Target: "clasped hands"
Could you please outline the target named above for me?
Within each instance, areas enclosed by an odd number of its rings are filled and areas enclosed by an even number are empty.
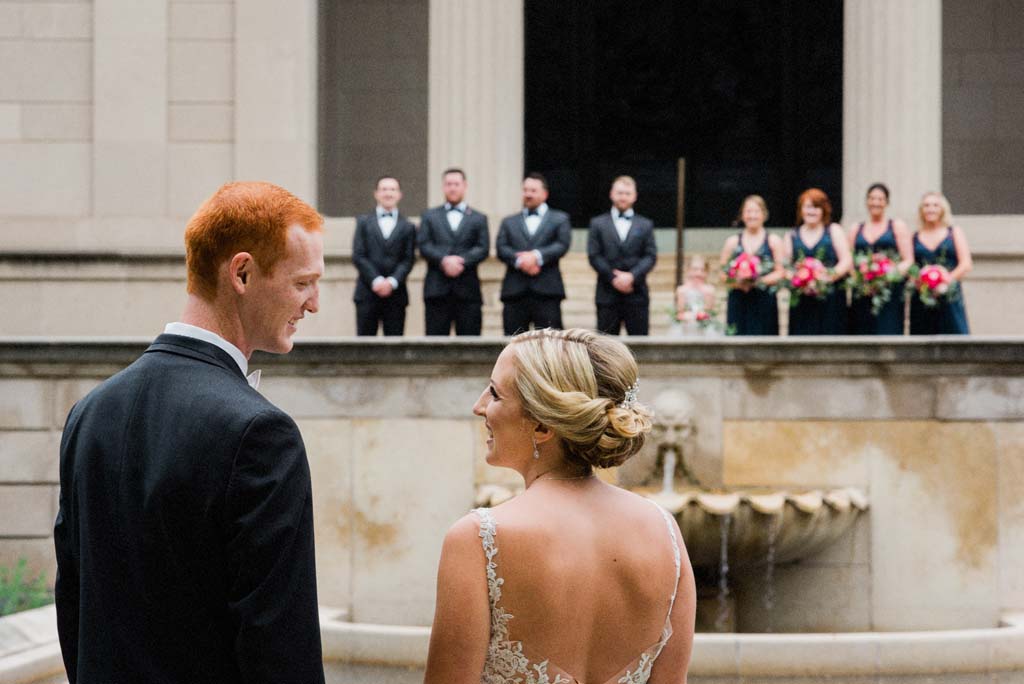
[[[541,267],[538,261],[537,256],[533,251],[522,251],[516,253],[516,267],[521,271],[530,276],[535,276],[540,273]]]
[[[451,278],[455,278],[461,275],[465,269],[465,261],[463,257],[458,255],[449,255],[442,258],[440,264],[442,270],[447,277]]]
[[[631,272],[614,269],[611,284],[616,290],[624,294],[629,294],[633,292],[634,288],[634,277]]]
[[[381,277],[375,280],[372,284],[372,291],[378,296],[384,298],[391,296],[394,290],[390,281],[386,278]]]

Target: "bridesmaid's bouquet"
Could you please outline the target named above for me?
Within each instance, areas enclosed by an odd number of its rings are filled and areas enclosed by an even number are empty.
[[[802,297],[810,297],[820,300],[824,300],[834,287],[830,272],[820,259],[814,257],[806,256],[801,258],[795,263],[791,274],[785,283],[785,287],[790,291],[790,307],[796,307]]]
[[[742,285],[753,286],[759,277],[771,272],[774,266],[771,261],[745,252],[741,252],[724,267],[727,287],[734,288]]]
[[[887,303],[892,300],[892,296],[903,280],[898,271],[896,261],[891,254],[884,252],[869,253],[859,252],[854,255],[854,267],[847,279],[845,285],[855,296],[869,298],[871,302],[871,313],[876,316]]]
[[[934,308],[943,302],[955,301],[959,296],[960,292],[958,283],[951,278],[948,270],[939,264],[927,265],[922,267],[915,264],[908,272],[907,289],[916,292],[921,303],[928,308]]]

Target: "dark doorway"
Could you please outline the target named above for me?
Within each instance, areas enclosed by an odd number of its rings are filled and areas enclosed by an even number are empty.
[[[527,169],[542,171],[550,180],[552,205],[570,211],[574,225],[586,225],[590,217],[608,210],[608,189],[615,175],[628,174],[637,178],[640,194],[637,208],[661,226],[675,225],[677,157],[687,158],[686,221],[689,226],[721,226],[733,224],[742,197],[753,192],[764,196],[770,207],[770,225],[792,225],[797,195],[808,187],[820,187],[832,198],[835,216],[841,216],[843,0],[713,0],[575,1],[525,0],[525,154]]]

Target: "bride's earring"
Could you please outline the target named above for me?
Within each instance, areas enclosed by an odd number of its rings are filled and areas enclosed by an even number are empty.
[[[540,459],[540,455],[538,447],[535,438],[531,435],[531,440],[533,444],[533,457],[536,461]]]

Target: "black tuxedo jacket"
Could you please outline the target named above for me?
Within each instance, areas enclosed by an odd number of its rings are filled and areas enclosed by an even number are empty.
[[[352,258],[358,272],[358,277],[353,298],[355,302],[371,301],[379,298],[372,290],[373,280],[379,276],[395,278],[400,285],[390,297],[403,305],[408,305],[408,293],[406,287],[406,280],[413,266],[415,258],[416,226],[402,214],[398,215],[395,227],[388,239],[384,237],[377,220],[376,211],[358,217],[353,241]]]
[[[500,300],[504,301],[531,294],[548,297],[565,298],[564,286],[559,266],[559,260],[569,250],[571,242],[571,226],[569,216],[564,212],[549,208],[545,214],[535,234],[531,237],[528,232],[522,212],[503,218],[496,241],[497,257],[507,265],[507,271],[502,284]],[[516,252],[535,250],[541,253],[544,262],[537,276],[530,276],[515,268]]]
[[[489,250],[489,230],[487,216],[468,207],[457,231],[452,231],[447,218],[447,212],[443,205],[423,211],[418,235],[418,248],[427,263],[427,271],[424,284],[424,299],[439,298],[453,295],[459,299],[474,302],[482,302],[481,288],[477,272],[477,265],[487,258]],[[462,256],[465,262],[465,270],[456,279],[446,276],[440,266],[442,258],[450,255]]]
[[[652,220],[635,213],[625,241],[621,241],[610,212],[595,217],[591,220],[588,233],[588,256],[590,264],[598,273],[595,291],[596,304],[613,304],[621,298],[627,298],[646,301],[650,298],[645,276],[653,269],[656,262],[657,254]],[[613,270],[630,271],[634,277],[634,292],[624,295],[612,286]]]
[[[163,334],[134,363],[99,386],[74,407],[67,419],[60,448],[60,506],[54,532],[58,569],[55,593],[60,643],[69,681],[89,684],[283,682],[324,682],[318,615],[310,473],[303,442],[294,421],[249,386],[234,360],[220,348],[192,338]]]

